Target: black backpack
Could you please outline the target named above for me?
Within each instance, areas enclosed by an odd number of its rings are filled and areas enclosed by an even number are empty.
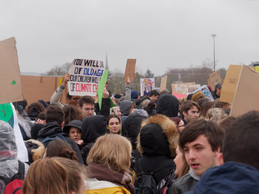
[[[153,176],[155,174],[152,172],[144,172],[143,169],[139,163],[140,162],[136,162],[136,165],[139,170],[140,173],[137,174],[136,187],[136,194],[155,194],[156,192],[156,188],[157,186]]]
[[[174,169],[172,170],[171,170],[168,176],[161,180],[157,186],[157,192],[155,193],[160,194],[168,194],[168,192],[176,177],[175,173],[174,175],[175,169]]]

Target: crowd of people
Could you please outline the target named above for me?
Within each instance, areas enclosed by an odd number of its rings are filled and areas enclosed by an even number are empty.
[[[69,74],[66,74],[61,85],[55,91],[48,102],[41,100],[28,105],[26,101],[14,102],[21,134],[28,151],[28,162],[21,162],[16,154],[19,147],[16,143],[13,128],[6,122],[0,120],[0,194],[15,191],[26,194],[38,194],[59,193],[63,194],[102,193],[167,193],[171,194],[188,193],[259,193],[259,159],[257,153],[259,153],[259,111],[254,110],[238,117],[229,116],[231,108],[231,103],[220,102],[221,84],[217,84],[212,94],[215,101],[209,100],[201,91],[187,96],[187,99],[178,99],[167,91],[160,91],[153,90],[146,96],[141,97],[137,91],[131,89],[129,81],[125,82],[125,94],[113,94],[105,87],[100,109],[96,98],[89,96],[72,96],[67,93],[67,104],[61,104],[59,100],[69,80]],[[17,186],[18,180],[21,187]]]

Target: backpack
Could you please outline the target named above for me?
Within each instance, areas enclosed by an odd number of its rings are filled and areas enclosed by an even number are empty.
[[[156,192],[156,186],[157,188],[156,181],[154,179],[153,174],[155,173],[151,172],[144,172],[143,169],[139,164],[137,161],[136,165],[140,172],[140,173],[137,174],[136,191],[137,194],[155,194]]]
[[[67,139],[61,134],[57,134],[56,136],[50,136],[43,138],[39,138],[39,140],[43,145],[44,143],[45,148],[47,148],[47,146],[52,140],[56,139],[60,139],[68,143]]]
[[[13,176],[12,178],[8,178],[0,177],[1,180],[3,180],[6,186],[3,192],[3,194],[20,194],[22,193],[22,189],[23,181],[25,177],[25,166],[23,162],[17,161],[19,162],[18,173]]]
[[[175,168],[173,171],[172,169],[168,176],[161,180],[157,186],[157,194],[168,194],[169,190],[169,189],[173,183],[175,178],[176,178],[175,173],[174,175]]]

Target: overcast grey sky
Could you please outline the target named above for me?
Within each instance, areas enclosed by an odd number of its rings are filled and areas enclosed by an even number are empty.
[[[110,70],[124,72],[127,58],[137,58],[137,71],[144,74],[148,67],[156,76],[164,74],[169,68],[183,68],[193,66],[200,66],[206,60],[213,60],[213,40],[210,34],[216,34],[216,69],[223,67],[227,68],[229,64],[249,64],[253,61],[259,61],[259,1],[255,0],[126,0],[0,0],[0,41],[14,36],[16,38],[19,61],[21,72],[31,72],[44,73],[57,65],[61,65],[67,62],[71,62],[76,58],[93,59],[105,61],[106,51],[107,51]]]

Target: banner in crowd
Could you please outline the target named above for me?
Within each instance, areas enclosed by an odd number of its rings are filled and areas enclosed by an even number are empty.
[[[68,73],[70,74],[70,80],[68,83],[69,95],[83,96],[87,95],[92,96],[96,96],[96,95],[98,84],[102,75],[104,71],[104,66],[103,61],[92,60],[84,59],[75,59],[70,66]]]
[[[166,89],[167,81],[167,75],[166,75],[161,78],[160,91],[162,91]]]
[[[15,38],[9,38],[9,39],[2,41],[0,41],[0,65],[1,69],[0,72],[0,76],[2,81],[0,83],[0,104],[11,102],[19,101],[24,99],[22,89],[21,77],[16,47],[16,43]]]
[[[128,82],[127,81],[129,77],[130,82],[134,82],[135,77],[135,73],[136,59],[127,59],[127,61],[124,77],[124,82]]]
[[[203,85],[203,86],[194,91],[193,94],[199,91],[203,92],[204,93],[206,98],[210,99],[210,101],[214,101],[214,99],[210,91],[211,90],[209,90],[207,85]]]
[[[153,78],[140,78],[140,88],[141,96],[143,96],[149,94],[151,91],[152,90],[155,88],[155,79]]]
[[[4,121],[9,123],[10,125],[14,130],[15,139],[17,147],[18,152],[17,155],[19,160],[23,162],[28,162],[28,154],[27,149],[24,143],[22,135],[18,124],[18,120],[16,112],[14,106],[11,104],[13,103],[7,103],[3,104],[0,104],[0,120]]]
[[[237,85],[241,70],[242,66],[238,65],[229,65],[224,81],[221,92],[220,101],[225,102],[227,102],[232,103],[235,93]]]
[[[213,92],[214,89],[215,91],[215,85],[218,83],[223,83],[223,80],[220,75],[220,70],[218,70],[214,72],[209,75],[208,84],[208,86],[210,86]]]
[[[195,82],[189,82],[185,83],[173,83],[172,86],[172,93],[175,97],[179,98],[183,98],[188,97],[186,96],[190,94],[194,91],[200,87],[201,87],[200,84],[196,84]]]
[[[258,73],[250,68],[250,67],[243,65],[241,69],[240,75],[238,80],[234,98],[232,104],[231,112],[230,115],[235,117],[243,114],[249,111],[254,110],[259,110],[259,105],[258,101],[259,97],[259,89],[258,85],[259,81],[259,73]]]

